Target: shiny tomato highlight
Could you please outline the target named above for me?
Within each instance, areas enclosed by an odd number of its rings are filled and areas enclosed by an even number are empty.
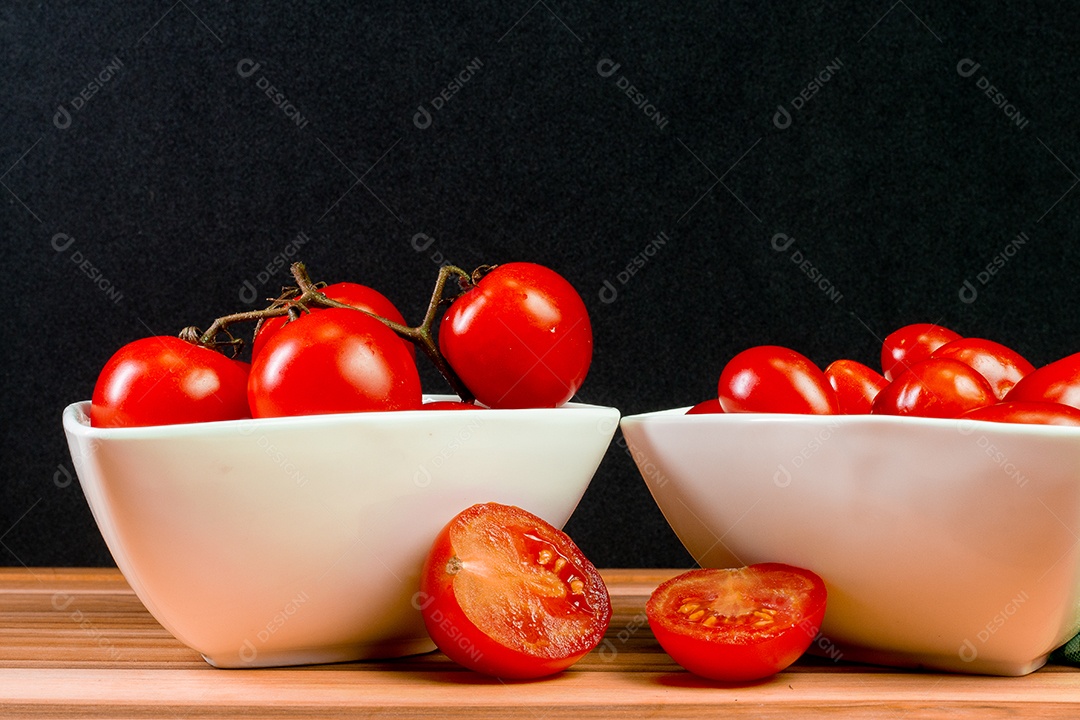
[[[810,360],[796,351],[778,346],[765,345],[752,347],[737,354],[723,367],[718,384],[718,399],[725,412],[747,412],[821,414],[835,414],[840,411],[836,395],[822,371]]]
[[[246,394],[250,365],[230,358],[217,351],[171,336],[154,336],[133,341],[120,348],[108,361],[98,376],[92,395],[90,420],[93,427],[124,427],[163,425],[228,420],[250,417]]]

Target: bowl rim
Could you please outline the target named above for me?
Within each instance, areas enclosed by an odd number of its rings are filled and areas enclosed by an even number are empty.
[[[512,417],[520,420],[544,418],[557,413],[589,414],[602,418],[613,417],[617,421],[621,414],[616,407],[577,402],[569,402],[554,408],[524,408],[500,409],[483,407],[450,411],[423,409],[302,415],[267,418],[256,418],[149,426],[106,428],[92,427],[89,422],[90,399],[70,403],[63,411],[62,417],[64,429],[70,433],[102,440],[107,439],[166,438],[203,435],[207,432],[234,431],[249,434],[262,430],[279,430],[321,429],[342,426],[362,426],[375,424],[385,428],[423,420],[431,421],[437,418],[444,418],[451,423],[474,418],[480,413],[483,418],[498,418],[501,423]],[[424,402],[458,400],[457,395],[424,394]]]
[[[1080,438],[1080,426],[1049,425],[1045,424],[1013,423],[957,418],[932,418],[928,417],[862,414],[840,414],[826,415],[783,413],[702,413],[691,415],[685,413],[693,406],[687,406],[626,415],[620,419],[620,426],[683,424],[747,425],[756,423],[797,425],[813,428],[835,428],[847,426],[878,426],[900,428],[921,428],[931,430],[952,430],[962,435],[971,435],[977,430],[985,434],[1048,437]]]

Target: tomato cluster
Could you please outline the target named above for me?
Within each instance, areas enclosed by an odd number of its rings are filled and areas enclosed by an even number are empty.
[[[881,350],[881,372],[848,358],[834,361],[823,370],[795,350],[777,346],[756,346],[738,353],[723,367],[718,384],[718,397],[697,404],[688,413],[730,412],[761,412],[815,414],[877,414],[1080,426],[1080,352],[1037,368],[1013,349],[992,340],[964,337],[940,325],[921,323],[902,327],[885,337]]]
[[[423,324],[411,329],[392,302],[372,287],[346,282],[320,287],[310,282],[301,264],[292,268],[299,287],[287,291],[265,310],[220,317],[205,335],[193,328],[183,338],[160,336],[138,339],[117,351],[101,371],[93,392],[90,419],[96,427],[126,427],[298,415],[419,409],[422,405],[421,382],[415,359],[418,345],[443,373],[464,402],[432,408],[485,406],[495,408],[555,407],[566,403],[580,389],[592,361],[592,329],[584,302],[568,281],[553,270],[533,263],[513,262],[466,273],[454,267],[443,268]],[[244,320],[257,320],[250,363],[217,352],[220,345],[235,347],[236,341],[225,326]],[[442,310],[445,279],[456,276],[461,287],[438,323],[438,344],[432,337],[434,321]],[[230,337],[225,343],[216,341],[218,331]]]

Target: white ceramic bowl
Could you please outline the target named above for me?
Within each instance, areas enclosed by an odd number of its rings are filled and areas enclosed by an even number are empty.
[[[396,656],[432,650],[415,599],[422,562],[437,533],[457,512],[486,500],[521,506],[560,528],[575,508],[603,456],[619,421],[617,409],[573,404],[554,409],[412,411],[313,416],[138,428],[102,429],[88,426],[88,401],[68,406],[62,419],[80,482],[99,528],[120,570],[153,616],[176,637],[218,667],[278,666]]]
[[[830,595],[821,635],[812,647],[818,654],[849,660],[983,674],[1022,675],[1044,665],[1048,654],[1080,630],[1080,428],[878,416],[817,416],[744,414],[684,415],[684,408],[623,418],[621,426],[632,455],[662,512],[691,555],[704,567],[727,567],[776,560],[812,569],[824,578]]]

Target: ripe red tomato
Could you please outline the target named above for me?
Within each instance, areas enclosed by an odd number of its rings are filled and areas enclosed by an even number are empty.
[[[402,315],[389,299],[374,289],[357,283],[341,282],[326,286],[321,292],[329,298],[356,307],[402,325],[406,324]],[[269,338],[288,322],[288,316],[278,316],[264,320],[254,338],[252,345],[252,359],[257,356]],[[414,359],[416,350],[413,343],[403,338],[399,338],[408,348]],[[316,306],[309,308],[310,312],[318,312],[327,308]]]
[[[994,341],[978,338],[959,338],[943,345],[933,351],[931,358],[949,358],[961,361],[973,368],[989,382],[997,399],[1002,399],[1021,378],[1034,370],[1034,366],[1014,350]]]
[[[568,401],[582,385],[591,363],[593,344],[592,329],[584,302],[569,282],[552,270],[532,263],[514,262],[495,267],[473,287],[455,299],[441,321],[438,334],[440,349],[450,365],[482,404],[495,408],[556,407]]]
[[[871,412],[878,414],[945,418],[956,418],[973,409],[993,404],[997,399],[988,381],[968,365],[957,360],[945,358],[932,358],[915,364],[905,371],[877,394]]]
[[[933,351],[946,343],[960,338],[960,334],[941,326],[928,323],[916,323],[899,328],[887,336],[883,342],[881,354],[881,361],[884,377],[891,382],[906,369],[921,361],[929,358]]]
[[[1060,403],[1080,408],[1080,352],[1052,362],[1029,373],[1016,384],[1006,395],[1005,401],[1043,401]]]
[[[1040,424],[1070,426],[1080,426],[1080,409],[1065,404],[1035,401],[1005,401],[970,411],[962,415],[963,419],[1011,423]]]
[[[686,415],[701,414],[706,414],[723,413],[724,411],[717,398],[711,398],[697,403],[686,411]]]
[[[163,425],[228,420],[250,417],[246,395],[249,364],[226,357],[219,352],[171,336],[156,336],[137,340],[123,346],[108,361],[97,378],[92,397],[90,420],[93,427],[121,427]]]
[[[866,414],[871,412],[872,405],[877,393],[889,383],[883,376],[864,364],[852,360],[840,359],[830,364],[823,373],[836,394],[840,414]]]
[[[611,613],[610,598],[601,576],[567,535],[533,514],[514,506],[486,503],[470,507],[452,519],[439,534],[423,567],[418,602],[429,636],[446,655],[463,666],[495,677],[520,679],[541,677],[564,670],[598,645],[609,624]]]
[[[460,401],[446,400],[434,401],[426,402],[422,405],[422,409],[427,410],[471,410],[480,409],[483,407],[472,403],[468,403]]]
[[[825,614],[827,591],[822,579],[810,571],[779,563],[764,563],[737,569],[700,569],[687,572],[665,582],[655,590],[646,605],[646,612],[651,629],[664,650],[685,669],[702,677],[727,682],[744,682],[771,676],[787,667],[805,652],[817,634]]]
[[[378,320],[354,310],[331,308],[303,316],[281,328],[269,338],[252,365],[248,389],[248,400],[253,416],[258,417],[411,409],[420,408],[422,401],[419,375],[415,363],[397,335]]]
[[[738,353],[723,367],[718,384],[718,398],[724,412],[760,412],[814,414],[835,414],[840,411],[836,395],[821,370],[803,355],[783,347],[766,345],[753,347]]]

